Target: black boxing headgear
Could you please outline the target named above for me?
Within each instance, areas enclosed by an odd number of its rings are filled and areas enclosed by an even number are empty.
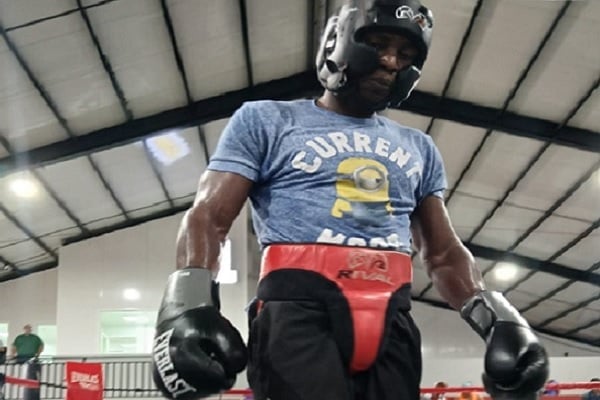
[[[385,102],[377,106],[377,108],[396,106],[408,97],[420,79],[421,71],[429,50],[433,25],[433,13],[417,0],[349,0],[343,5],[338,14],[330,18],[321,39],[321,43],[316,58],[317,75],[323,87],[335,93],[339,93],[352,87],[349,81],[367,75],[377,69],[380,65],[379,56],[376,49],[362,42],[366,32],[379,31],[398,33],[408,38],[417,48],[418,54],[412,65],[398,73],[389,97]]]

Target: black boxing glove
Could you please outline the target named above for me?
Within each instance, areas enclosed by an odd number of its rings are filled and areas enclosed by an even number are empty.
[[[218,285],[213,281],[211,271],[199,268],[189,268],[176,271],[170,275],[158,315],[152,355],[153,367],[153,380],[164,396],[170,399],[198,399],[229,389],[233,386],[237,374],[245,368],[247,360],[246,348],[239,331],[219,312]]]
[[[461,315],[486,342],[484,372],[482,376],[484,387],[494,400],[510,399],[515,400],[532,400],[538,398],[539,390],[543,388],[548,378],[549,372],[549,362],[545,349],[527,322],[501,293],[492,291],[482,291],[468,300],[461,309]]]

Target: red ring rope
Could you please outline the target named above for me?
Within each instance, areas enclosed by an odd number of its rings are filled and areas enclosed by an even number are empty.
[[[570,383],[555,383],[546,385],[543,389],[552,390],[592,389],[600,389],[600,382],[574,382]],[[466,390],[476,392],[485,392],[484,387],[447,387],[445,388],[421,388],[421,392],[430,394],[437,393],[458,393],[463,392]],[[41,383],[36,380],[5,376],[5,382],[8,384],[12,384],[29,388],[39,388]],[[234,394],[241,395],[252,394],[251,390],[245,389],[237,389],[225,392],[228,394]]]

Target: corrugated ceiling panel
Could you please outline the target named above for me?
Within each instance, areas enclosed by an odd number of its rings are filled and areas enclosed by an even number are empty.
[[[600,312],[600,299],[592,302],[588,305],[588,308],[595,310]]]
[[[9,220],[3,215],[5,214],[0,213],[0,232],[2,232],[2,237],[0,241],[0,254],[9,262],[15,263],[19,261],[17,258],[13,259],[8,256],[8,253],[3,252],[5,249],[9,249],[16,244],[24,242],[29,242],[29,238],[27,237],[25,233],[18,228]],[[41,247],[36,245],[35,252],[42,251]]]
[[[293,0],[263,0],[259,2],[248,3],[247,8],[249,39],[254,78],[254,82],[258,83],[288,76],[303,71],[307,69],[307,43],[308,33],[307,14],[309,2]],[[315,63],[311,59],[310,66]]]
[[[600,318],[600,313],[586,308],[572,311],[565,316],[552,322],[546,326],[546,328],[558,331],[568,331],[578,326],[584,325],[593,320]]]
[[[473,153],[481,141],[486,130],[448,121],[436,120],[433,130],[432,136],[442,155],[446,171],[448,182],[448,188],[454,187],[462,171]]]
[[[177,69],[166,27],[158,1],[131,0],[115,2],[89,11],[90,18],[100,42],[114,69],[116,77],[122,88],[135,117],[147,116],[164,110],[184,105],[186,102],[182,84]],[[120,119],[123,113],[118,113]]]
[[[0,200],[6,208],[31,230],[38,235],[53,231],[59,228],[73,226],[73,223],[59,207],[39,183],[27,170],[20,173],[12,174],[8,176],[0,178]],[[16,196],[10,188],[15,179],[24,179],[31,182],[36,189],[37,193],[30,198],[24,198]]]
[[[567,280],[554,275],[543,272],[538,272],[530,278],[523,282],[519,284],[518,289],[519,291],[523,291],[539,297],[546,295],[549,291],[565,283]]]
[[[600,324],[596,324],[586,329],[579,331],[577,334],[581,336],[586,338],[591,341],[597,341],[600,336]],[[599,354],[597,350],[593,352],[595,354]]]
[[[554,298],[560,301],[571,302],[569,303],[576,304],[585,301],[592,297],[598,293],[598,287],[584,282],[575,282],[567,288],[557,293]]]
[[[524,2],[516,0],[502,1],[484,1],[479,18],[463,60],[459,66],[455,79],[450,87],[449,96],[475,102],[479,104],[496,107],[501,106],[541,41],[545,33],[563,2]]]
[[[169,2],[171,15],[177,36],[178,42],[187,73],[192,93],[195,99],[205,98],[247,86],[239,10],[236,0],[224,0],[204,2],[199,2],[195,0],[178,0]]]
[[[598,37],[598,24],[600,24],[600,1],[573,1],[545,50],[541,54],[535,67],[532,71],[531,76],[524,83],[523,90],[509,108],[523,114],[553,120],[562,120],[579,100],[588,91],[592,84],[598,77],[600,62],[600,52],[597,41]],[[589,120],[587,124],[579,125],[589,129],[598,130],[598,124],[592,125]],[[596,109],[596,122],[600,121],[600,111]],[[562,2],[555,2],[557,6],[562,6]],[[584,123],[582,118],[578,123]],[[521,3],[518,7],[523,8]]]
[[[21,0],[17,2],[5,1],[7,2],[0,2],[0,14],[2,17],[2,21],[6,29],[38,19],[63,12],[73,8],[73,2],[69,0],[48,0],[41,2],[34,0]]]
[[[556,212],[558,214],[588,221],[595,221],[600,215],[600,169],[588,179]]]
[[[586,270],[590,268],[596,263],[600,262],[600,229],[595,229],[590,235],[583,239],[576,245],[556,260],[556,262],[571,266],[577,269]],[[600,274],[600,269],[595,272]]]
[[[569,121],[569,125],[590,129],[596,132],[600,131],[598,128],[600,125],[600,93],[597,89],[580,109],[574,117]]]
[[[119,209],[102,184],[98,176],[93,170],[86,156],[78,158],[47,166],[39,169],[40,174],[44,177],[54,190],[59,193],[62,199],[67,205],[84,224],[90,221],[109,215],[119,214]]]
[[[568,243],[581,232],[586,229],[589,224],[579,221],[555,216],[551,216],[535,231],[515,249],[516,252],[527,256],[544,260],[547,259]]]
[[[530,160],[543,144],[539,141],[495,132],[490,137],[460,186],[460,191],[475,193],[479,196],[492,199],[499,199],[514,181],[518,175],[526,166]]]
[[[489,200],[456,193],[448,204],[449,214],[452,220],[455,229],[460,238],[464,240],[469,237],[471,233],[474,229],[491,209],[495,204],[495,202]]]
[[[537,209],[547,209],[581,178],[586,171],[599,161],[600,157],[596,154],[556,145],[551,145],[545,152],[540,159],[530,170],[515,190],[508,197],[507,202]],[[598,193],[600,202],[600,187]]]
[[[507,299],[517,308],[521,308],[529,304],[538,298],[537,296],[532,294],[525,291],[519,290],[518,289],[512,291],[507,294]]]
[[[8,261],[17,260],[16,264],[18,268],[39,264],[45,260],[50,262],[51,258],[48,253],[32,241],[28,241],[19,243],[2,249],[2,254]],[[54,251],[58,248],[55,244],[50,246]],[[50,242],[48,242],[49,246]]]
[[[228,122],[229,118],[225,118],[227,119],[216,120],[204,125],[204,128],[210,156],[213,154],[215,150],[222,132]]]
[[[395,121],[401,125],[409,127],[420,130],[424,132],[426,129],[431,118],[426,117],[416,114],[404,111],[388,109],[380,113],[383,115]]]
[[[476,2],[471,0],[456,0],[449,2],[446,0],[429,0],[423,3],[433,11],[435,21],[433,39],[427,61],[424,66],[422,78],[418,85],[419,90],[440,94],[446,82],[451,67],[458,52],[462,38],[468,26]]]
[[[117,196],[122,202],[126,210],[132,210],[143,207],[166,200],[157,179],[154,175],[140,142],[136,142],[128,145],[104,151],[93,155],[94,159],[102,170],[106,178],[110,183]]]
[[[124,120],[123,113],[118,113],[117,100],[80,14],[76,13],[61,18],[52,20],[16,31],[10,35],[33,72],[46,89],[53,100],[62,116],[66,118],[74,132],[83,133],[102,127],[113,125]]]
[[[532,210],[509,206],[502,206],[496,212],[492,218],[487,222],[482,230],[477,234],[473,240],[476,243],[496,248],[505,249],[512,245],[518,237],[542,215],[541,211]]]
[[[537,325],[545,320],[562,312],[572,307],[572,304],[567,303],[553,299],[549,299],[540,304],[539,306],[526,312],[523,314],[528,320],[532,325]]]
[[[189,203],[193,201],[195,196],[195,192],[187,196],[180,197],[178,198],[174,198],[173,201],[175,206],[182,206]]]
[[[64,139],[66,136],[59,124],[19,65],[16,59],[9,51],[4,40],[0,40],[0,131],[8,140],[17,152],[40,146],[58,140]]]

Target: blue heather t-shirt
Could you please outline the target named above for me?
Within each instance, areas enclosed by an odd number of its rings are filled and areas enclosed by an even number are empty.
[[[225,129],[208,167],[211,170],[237,173],[255,182],[250,195],[254,227],[261,246],[276,243],[322,243],[383,248],[409,252],[411,247],[410,216],[421,200],[430,195],[442,197],[447,184],[441,157],[431,138],[418,130],[402,126],[382,116],[376,115],[369,118],[357,118],[340,115],[317,106],[313,100],[267,101],[248,102],[235,112]]]

